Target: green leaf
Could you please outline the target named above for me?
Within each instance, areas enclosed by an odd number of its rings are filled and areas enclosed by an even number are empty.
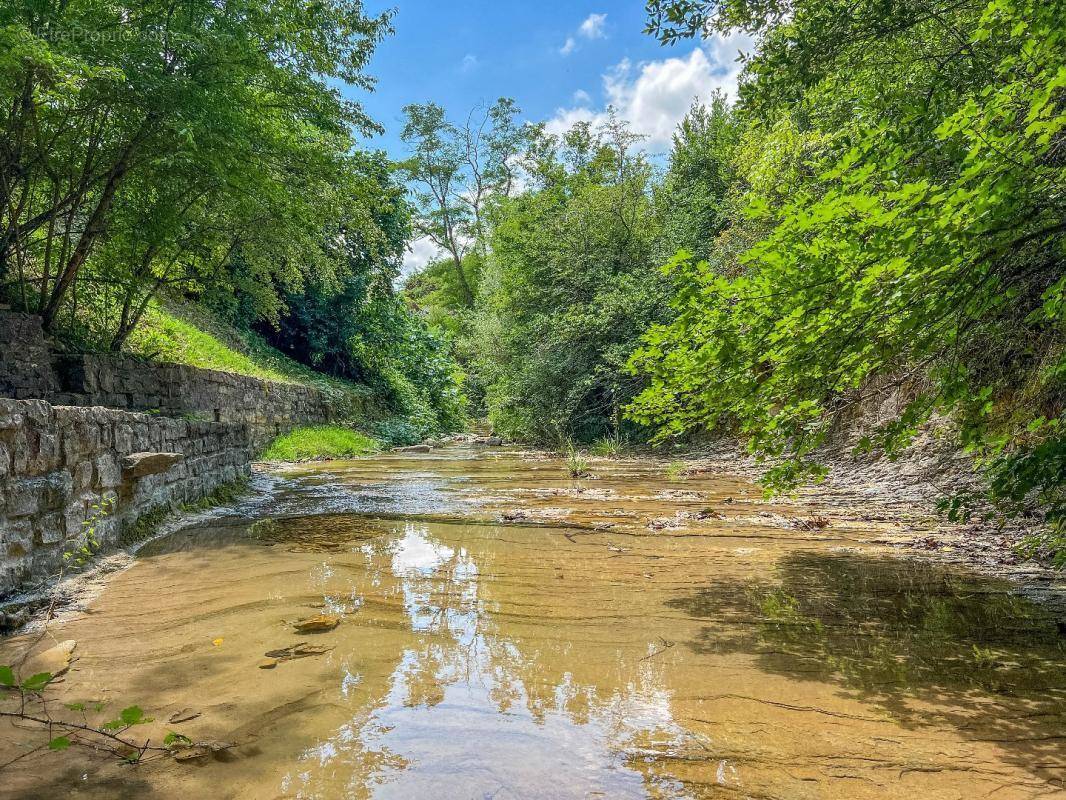
[[[34,675],[22,682],[21,688],[28,691],[38,692],[44,689],[51,681],[53,677],[52,673],[48,672],[43,672]]]
[[[13,687],[16,683],[12,667],[5,665],[0,665],[0,686],[9,687]]]
[[[183,745],[192,743],[192,740],[188,737],[180,733],[171,730],[163,739],[163,746],[170,747],[177,744]]]
[[[123,709],[120,713],[120,717],[123,723],[127,725],[135,725],[144,723],[150,721],[144,717],[143,710],[138,706],[134,705]]]
[[[61,751],[70,747],[71,741],[67,736],[60,736],[52,739],[48,744],[49,749],[55,751]]]

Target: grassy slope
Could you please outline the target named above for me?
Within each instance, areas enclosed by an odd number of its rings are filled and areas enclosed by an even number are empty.
[[[363,393],[370,391],[367,387],[323,375],[289,358],[271,347],[260,337],[253,333],[236,331],[202,311],[190,306],[156,304],[150,309],[140,327],[130,338],[127,349],[130,353],[155,360],[178,362],[201,368],[239,374],[277,382],[291,383]]]

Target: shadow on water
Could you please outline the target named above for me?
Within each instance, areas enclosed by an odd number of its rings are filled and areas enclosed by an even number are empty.
[[[797,679],[836,683],[848,694],[878,706],[909,728],[933,723],[951,725],[974,739],[999,743],[1032,770],[1062,777],[1066,764],[1066,639],[1058,622],[1043,608],[1010,592],[1006,584],[937,565],[887,556],[798,552],[783,558],[772,582],[720,580],[691,595],[667,603],[695,618],[712,621],[689,646],[698,653],[754,653],[759,669]]]

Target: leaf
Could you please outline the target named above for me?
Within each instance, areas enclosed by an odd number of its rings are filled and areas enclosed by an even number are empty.
[[[44,689],[52,679],[52,673],[48,672],[42,672],[34,675],[22,682],[21,688],[28,691],[38,692]]]
[[[0,665],[0,686],[9,687],[13,687],[16,683],[12,667],[5,665]]]
[[[123,722],[128,725],[135,725],[144,723],[150,721],[144,717],[144,711],[138,706],[134,705],[123,709],[120,713],[120,717]]]
[[[65,750],[71,746],[71,740],[65,736],[60,736],[52,739],[48,744],[49,749],[55,751],[60,751]]]
[[[166,747],[170,747],[174,745],[187,745],[192,743],[192,740],[188,737],[180,733],[171,730],[163,739],[163,745]]]

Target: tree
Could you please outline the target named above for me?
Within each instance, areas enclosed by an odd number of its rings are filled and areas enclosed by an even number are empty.
[[[677,288],[674,323],[653,328],[633,363],[652,383],[631,408],[635,419],[659,425],[662,436],[734,423],[756,453],[783,458],[767,475],[771,486],[787,487],[806,475],[823,473],[817,450],[851,411],[889,393],[898,397],[899,409],[859,443],[897,453],[935,411],[953,415],[963,443],[985,458],[993,476],[992,498],[1016,503],[1037,493],[1059,525],[1064,519],[1059,446],[1063,404],[1063,250],[1066,245],[1066,139],[1063,4],[1012,0],[946,4],[925,0],[894,4],[828,2],[759,3],[738,1],[715,7],[717,28],[748,24],[761,31],[760,50],[748,65],[739,113],[747,130],[737,156],[748,214],[765,232],[724,271],[716,244],[705,262],[680,252],[670,266]],[[665,19],[694,21],[708,4],[668,4],[697,14]]]
[[[463,261],[474,250],[484,257],[486,205],[492,200],[509,196],[516,186],[516,160],[527,137],[526,129],[515,121],[520,111],[511,99],[501,98],[487,109],[474,109],[461,126],[448,122],[443,108],[434,103],[405,106],[406,123],[400,138],[412,149],[412,156],[401,166],[412,185],[416,210],[415,229],[448,254],[463,306],[470,309],[474,306],[476,286]]]
[[[583,124],[559,138],[535,142],[531,149],[541,160],[528,164],[539,185],[496,205],[491,214],[491,239],[476,329],[479,377],[484,383],[489,414],[497,429],[514,436],[555,443],[568,436],[585,441],[620,430],[620,410],[640,388],[642,381],[626,373],[624,364],[643,331],[652,322],[665,320],[666,286],[656,268],[652,251],[660,230],[649,197],[651,170],[643,157],[631,151],[635,139],[620,121],[613,119],[597,131]]]
[[[220,4],[198,0],[181,5],[148,2],[129,7],[90,0],[76,4],[9,5],[0,16],[0,281],[21,306],[38,309],[50,329],[105,241],[121,262],[109,261],[93,279],[129,276],[116,343],[119,347],[144,297],[128,295],[130,287],[163,286],[172,279],[171,262],[188,262],[196,228],[226,220],[231,225],[229,239],[245,246],[246,231],[275,231],[273,246],[305,242],[314,205],[326,199],[351,144],[351,127],[369,132],[374,126],[357,105],[343,100],[327,81],[338,80],[370,87],[363,70],[377,42],[388,31],[389,15],[367,17],[360,3],[341,0],[312,4],[283,5],[257,0]],[[114,242],[120,233],[139,236],[138,242]],[[195,270],[202,281],[212,274],[201,262]]]

